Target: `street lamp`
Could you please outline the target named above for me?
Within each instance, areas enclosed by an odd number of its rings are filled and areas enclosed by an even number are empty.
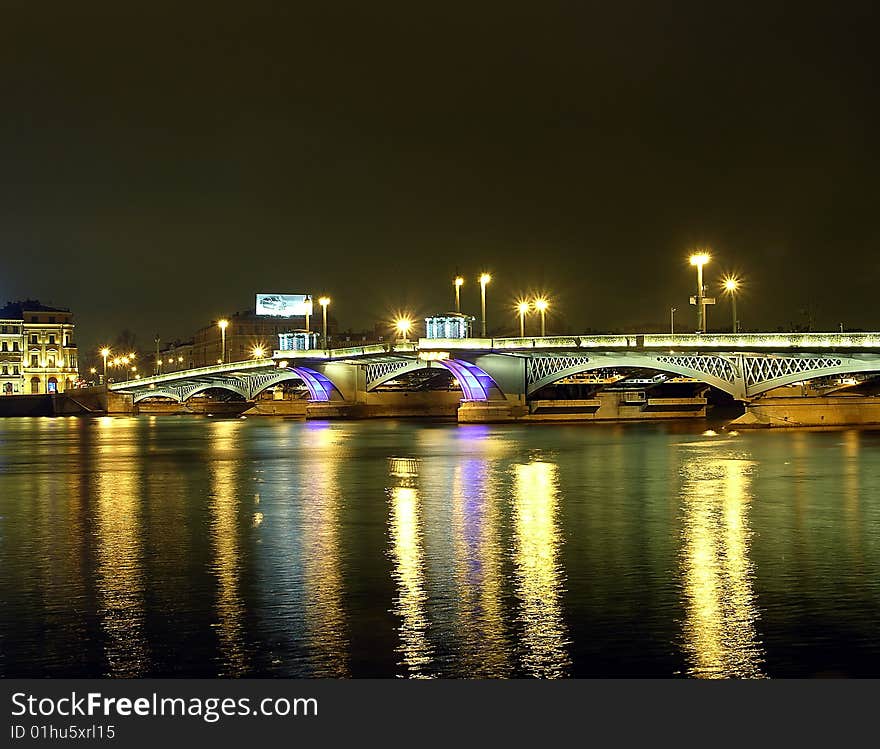
[[[321,296],[318,301],[322,308],[323,318],[323,341],[324,345],[323,347],[326,351],[328,348],[327,315],[327,308],[331,302],[330,298],[326,296]]]
[[[107,375],[108,357],[110,353],[110,348],[105,347],[100,350],[100,353],[103,359],[104,379],[105,386],[107,382]]]
[[[487,338],[486,308],[486,286],[491,280],[491,275],[487,273],[483,273],[479,278],[479,282],[481,286],[481,303],[482,325],[482,337]]]
[[[305,313],[305,329],[308,333],[310,329],[310,317],[312,313],[313,309],[313,305],[311,297],[307,295],[304,301]]]
[[[707,253],[701,252],[691,255],[689,260],[691,265],[697,267],[697,294],[694,300],[697,308],[697,328],[698,332],[706,332],[706,316],[704,296],[703,273],[703,266],[710,261],[710,257]]]
[[[722,280],[722,288],[725,293],[729,295],[731,304],[732,318],[732,333],[738,333],[738,324],[736,304],[736,298],[740,283],[739,279],[734,276],[729,276]]]
[[[460,276],[456,276],[453,282],[455,290],[455,309],[456,313],[460,313],[460,289],[464,282],[464,278]]]
[[[226,330],[229,325],[229,321],[225,319],[218,320],[218,326],[221,332],[221,356],[220,363],[226,363]]]
[[[545,313],[549,306],[549,301],[545,298],[541,297],[541,298],[536,299],[534,303],[536,310],[540,312],[541,326],[541,337],[545,337]]]
[[[522,300],[517,303],[516,308],[519,315],[520,329],[520,338],[524,338],[524,325],[525,315],[529,313],[531,309],[531,303],[525,300]]]
[[[678,308],[672,307],[670,309],[670,334],[674,336],[675,332],[674,325],[674,315]]]
[[[412,327],[412,320],[407,317],[400,317],[395,322],[395,328],[403,342],[407,342],[407,335]]]
[[[252,354],[254,359],[261,359],[265,356],[265,351],[262,346],[256,345],[252,350]]]

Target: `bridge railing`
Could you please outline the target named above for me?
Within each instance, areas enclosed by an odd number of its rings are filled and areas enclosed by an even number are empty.
[[[858,348],[875,349],[880,348],[880,333],[732,333],[728,334],[676,334],[587,335],[579,336],[508,338],[430,339],[420,339],[419,348],[425,350],[487,351],[589,348],[628,349],[654,348],[665,349],[684,348],[689,349],[714,348],[719,349]]]
[[[180,379],[184,377],[197,379],[198,377],[252,370],[275,366],[275,360],[264,358],[218,364],[204,367],[175,371],[157,375],[124,381],[109,383],[109,390],[122,390],[159,384]]]
[[[399,342],[329,349],[291,350],[275,350],[274,359],[286,359],[293,360],[297,359],[335,361],[346,359],[358,358],[397,353],[412,353],[418,350],[418,342],[403,342]]]

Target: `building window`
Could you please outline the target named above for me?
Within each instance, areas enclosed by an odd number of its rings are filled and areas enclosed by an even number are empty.
[[[7,352],[8,350],[7,343],[8,342],[4,341],[2,343],[2,350],[3,352]]]
[[[30,337],[30,343],[33,344],[37,344],[38,342],[38,336],[35,334],[31,334]]]
[[[3,376],[8,376],[9,372],[8,371],[8,366],[4,365],[2,368],[2,372]]]
[[[40,381],[39,377],[31,377],[31,394],[39,394],[40,390]]]
[[[17,341],[14,341],[13,344],[13,349],[11,349],[15,352],[19,351],[19,345]]]
[[[33,367],[38,367],[39,365],[39,355],[37,354],[31,354],[30,361],[30,366]]]
[[[19,366],[17,365],[13,365],[13,374],[15,375],[19,375]]]
[[[54,393],[58,391],[58,383],[56,378],[53,377],[48,379],[47,386],[47,393]]]
[[[0,333],[4,333],[4,334],[8,332],[7,328],[9,327],[5,325],[1,326],[0,327]]]
[[[50,334],[48,338],[49,338],[48,343],[54,345],[55,343],[55,336]]]
[[[46,365],[50,368],[54,368],[56,365],[56,358],[53,354],[48,357],[48,365]]]

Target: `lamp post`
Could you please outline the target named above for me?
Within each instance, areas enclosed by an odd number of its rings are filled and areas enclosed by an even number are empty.
[[[531,309],[531,303],[524,300],[517,302],[516,309],[519,315],[520,331],[520,338],[525,338],[524,327],[525,316]]]
[[[262,346],[256,345],[252,350],[252,355],[254,359],[262,359],[265,354],[265,350]]]
[[[706,332],[706,321],[703,278],[703,266],[710,261],[710,256],[706,253],[701,252],[690,256],[690,265],[697,267],[697,293],[695,298],[695,302],[697,309],[697,331],[701,333]]]
[[[541,337],[545,337],[545,313],[549,306],[549,301],[545,298],[541,297],[541,298],[536,299],[534,303],[536,310],[540,312],[541,328]]]
[[[670,334],[674,336],[675,332],[674,325],[674,315],[678,308],[672,307],[670,309]]]
[[[486,286],[491,280],[491,275],[487,273],[483,273],[479,278],[479,282],[481,286],[481,305],[482,327],[482,337],[487,338],[486,305]]]
[[[732,318],[732,333],[738,333],[738,323],[736,302],[736,298],[739,286],[739,281],[736,277],[730,276],[723,280],[722,287],[725,293],[729,295],[731,304]]]
[[[327,314],[327,308],[331,301],[329,297],[324,296],[319,299],[319,303],[322,308],[323,316],[323,337],[324,349],[327,350],[328,348]]]
[[[304,303],[305,305],[305,328],[306,332],[310,332],[310,317],[312,313],[313,308],[312,301],[311,297],[307,295]]]
[[[453,282],[455,291],[455,311],[460,314],[461,310],[460,307],[460,289],[464,282],[464,278],[460,276],[456,276]]]
[[[225,319],[218,320],[218,326],[221,332],[221,363],[226,364],[226,330],[229,324],[229,321]]]
[[[110,353],[110,348],[105,347],[100,350],[100,353],[103,359],[104,383],[106,387],[107,381],[107,377],[108,357]]]

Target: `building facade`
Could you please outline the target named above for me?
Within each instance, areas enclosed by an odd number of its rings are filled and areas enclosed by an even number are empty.
[[[219,327],[219,321],[214,321],[195,332],[192,339],[185,341],[178,341],[161,349],[157,354],[154,368],[166,372],[215,365],[223,360],[225,336],[225,358],[227,362],[241,361],[254,358],[261,350],[264,356],[271,356],[279,344],[279,335],[303,329],[306,321],[304,316],[283,317],[258,315],[251,311],[236,313],[227,318],[225,332]],[[328,315],[328,334],[332,346],[336,333],[336,321]],[[317,322],[313,316],[310,322],[312,331],[320,335],[323,323],[319,316]]]
[[[69,309],[50,307],[32,299],[27,301],[10,303],[0,310],[0,395],[41,394],[62,392],[75,386],[79,378],[78,365],[78,352],[74,337],[73,315]]]

